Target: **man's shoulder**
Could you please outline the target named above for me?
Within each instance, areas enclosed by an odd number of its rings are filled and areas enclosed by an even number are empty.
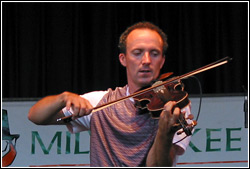
[[[115,89],[109,88],[106,90],[102,90],[89,92],[81,95],[80,96],[88,100],[92,105],[92,106],[96,106],[99,102],[105,95],[108,96],[115,95],[113,94],[120,93],[122,96],[127,89],[127,85],[123,87],[116,87]]]

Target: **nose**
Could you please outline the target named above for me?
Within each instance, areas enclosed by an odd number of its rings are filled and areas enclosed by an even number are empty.
[[[148,52],[145,52],[142,58],[142,64],[150,64],[151,63],[151,59],[150,56]]]

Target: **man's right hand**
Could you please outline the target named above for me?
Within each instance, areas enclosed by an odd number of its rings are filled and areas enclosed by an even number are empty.
[[[70,110],[71,107],[73,111],[72,118],[73,121],[76,118],[87,115],[91,113],[93,107],[92,106],[89,102],[89,101],[83,98],[76,94],[69,92],[65,92],[63,93],[64,97],[65,105],[67,110]]]

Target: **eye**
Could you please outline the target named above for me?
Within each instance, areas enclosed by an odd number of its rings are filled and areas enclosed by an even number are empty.
[[[142,50],[138,49],[137,49],[132,52],[134,56],[138,56],[142,55]]]
[[[156,50],[152,50],[154,51],[151,51],[150,55],[153,57],[157,57],[160,56],[160,52]]]

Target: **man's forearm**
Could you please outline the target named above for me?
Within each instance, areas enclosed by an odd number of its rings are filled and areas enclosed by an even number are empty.
[[[56,119],[63,116],[64,115],[59,113],[61,109],[66,105],[63,103],[62,94],[59,95],[47,96],[39,101],[33,106],[31,108],[28,115],[29,120],[37,124],[43,125],[56,123]]]
[[[172,138],[174,137],[170,136],[170,137],[161,133],[160,134],[159,130],[156,136],[155,141],[148,155],[146,165],[149,166],[157,166],[161,167],[166,166],[173,166],[176,154],[175,148],[172,144]]]
[[[157,166],[172,166],[175,158],[176,152],[175,154],[175,149],[172,143],[173,137],[173,135],[168,135],[168,136],[163,133],[158,132],[156,137],[155,148],[156,158]]]

